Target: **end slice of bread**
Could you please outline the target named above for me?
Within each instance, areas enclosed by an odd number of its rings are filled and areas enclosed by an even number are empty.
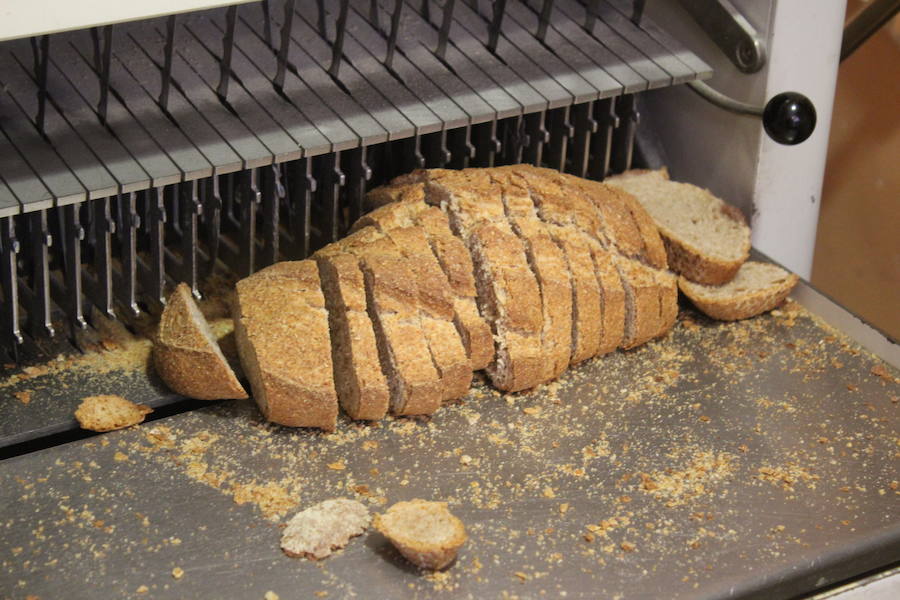
[[[455,559],[458,551],[468,538],[463,523],[448,510],[446,503],[414,499],[410,501],[399,502],[390,507],[384,514],[374,516],[374,527],[387,538],[408,561],[422,568],[436,570],[445,568]]]
[[[704,189],[690,184],[670,181],[660,172],[627,173],[606,179],[605,183],[623,190],[635,196],[657,224],[665,244],[670,268],[690,281],[710,285],[720,285],[731,280],[749,255],[750,245],[750,230],[741,212]]]
[[[703,312],[714,319],[730,321],[749,318],[775,308],[786,298],[798,281],[798,276],[772,264],[750,261],[742,266],[731,281],[721,286],[708,286],[695,283],[683,277],[679,278],[679,289]]]
[[[196,399],[208,400],[248,398],[247,394],[223,354],[209,325],[196,304],[187,285],[181,282],[170,296],[163,312],[153,346],[153,357],[156,371],[170,389],[181,395]]]
[[[147,414],[154,411],[147,406],[134,403],[120,396],[112,395],[98,395],[83,398],[81,403],[75,412],[75,416],[81,427],[92,431],[103,432],[125,428],[143,422]]]

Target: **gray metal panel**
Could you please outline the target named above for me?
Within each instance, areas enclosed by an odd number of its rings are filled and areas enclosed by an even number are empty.
[[[54,150],[44,139],[39,136],[33,124],[9,98],[3,112],[0,116],[0,128],[5,134],[11,146],[15,148],[12,152],[17,152],[41,180],[53,197],[55,205],[62,205],[84,200],[87,195],[83,185],[76,178]],[[31,212],[44,204],[45,199],[39,188],[35,196],[18,196],[25,212]],[[13,182],[7,179],[8,184],[15,189]]]
[[[650,89],[667,85],[671,79],[670,75],[626,40],[617,32],[601,20],[597,18],[592,36],[596,40],[605,46],[616,56],[646,80],[648,86],[642,89]],[[585,23],[585,7],[575,0],[556,0],[555,5],[560,12],[566,15],[576,23]],[[561,31],[561,35],[566,35],[566,31]],[[572,30],[571,26],[567,29]]]
[[[639,24],[639,27],[664,46],[677,58],[695,72],[698,78],[704,79],[712,76],[712,68],[690,50],[680,41],[671,35],[644,14]],[[621,13],[627,15],[632,3],[630,0],[609,0],[609,3]]]
[[[228,104],[246,126],[273,153],[273,159],[284,161],[300,158],[302,151],[297,142],[268,112],[261,104],[264,99],[255,96],[264,92],[274,96],[275,92],[270,82],[266,82],[265,88],[261,88],[257,70],[239,51],[233,51],[231,67],[233,73],[227,96]],[[189,14],[179,23],[181,36],[177,49],[213,89],[218,84],[219,68],[219,57],[222,51],[223,32],[213,25],[214,18],[211,13]]]
[[[91,199],[115,195],[119,190],[119,185],[104,166],[85,144],[80,137],[59,114],[52,102],[47,102],[45,109],[44,132],[46,140],[35,137],[36,143],[44,142],[58,154],[64,164],[59,167],[72,173],[87,192],[87,197]],[[21,111],[20,118],[27,122],[38,111],[37,88],[33,86],[30,78],[13,59],[11,55],[0,56],[0,79],[7,87],[7,91]]]
[[[555,40],[557,36],[579,49],[608,73],[623,86],[623,93],[632,93],[647,89],[648,83],[646,79],[633,68],[623,59],[615,54],[606,46],[585,31],[581,24],[577,23],[557,9],[554,14],[563,17],[552,20],[548,32],[548,39]]]
[[[244,168],[252,168],[272,164],[273,154],[241,120],[222,105],[214,91],[214,84],[210,84],[203,80],[195,69],[182,57],[177,47],[172,62],[172,78],[178,85],[171,89],[173,96],[181,93],[199,115],[210,124],[242,159]],[[148,28],[132,28],[129,33],[140,47],[151,50],[159,46],[160,38],[158,31]],[[187,32],[180,33],[186,36]]]
[[[359,67],[353,62],[348,62],[353,42],[345,32],[343,55],[340,61],[338,78],[360,110],[369,115],[378,122],[387,134],[387,139],[394,139],[412,137],[416,132],[417,126],[362,74]],[[305,3],[299,1],[295,8],[295,16],[292,38],[304,41],[304,47],[323,69],[327,69],[332,62],[332,46],[324,40],[307,20],[309,16],[308,10],[304,10]],[[329,39],[334,39],[336,14],[331,19],[327,19]],[[440,128],[432,115],[430,122],[424,125],[433,131]],[[342,113],[342,117],[349,120],[353,113],[346,115]],[[332,3],[331,8],[335,9],[339,8]]]
[[[889,563],[900,553],[900,527],[895,490],[898,413],[890,398],[895,385],[871,372],[877,366],[894,378],[900,373],[801,310],[792,308],[739,323],[715,323],[685,309],[686,320],[665,338],[628,352],[617,352],[574,368],[551,388],[498,398],[486,388],[443,408],[426,422],[391,418],[375,428],[341,422],[337,434],[325,434],[264,424],[251,401],[233,401],[0,462],[0,553],[5,581],[22,582],[21,595],[72,599],[132,596],[141,585],[158,598],[261,598],[270,590],[282,597],[305,598],[326,590],[329,597],[594,598],[787,598]],[[456,562],[438,579],[411,567],[372,530],[323,562],[290,559],[279,551],[280,526],[294,512],[331,497],[356,497],[379,513],[395,502],[416,497],[447,501],[470,535]],[[37,389],[27,407],[8,394],[0,399],[24,410],[46,404],[38,379],[24,384]],[[123,383],[112,373],[102,382],[119,391]],[[266,504],[265,490],[285,504]],[[262,509],[277,511],[267,520]]]
[[[292,34],[291,61],[297,68],[299,78],[320,96],[322,102],[333,109],[338,116],[354,131],[359,138],[355,144],[348,143],[334,149],[342,150],[362,145],[370,145],[387,141],[389,133],[351,97],[339,89],[321,65],[330,62],[330,49],[323,52],[313,49],[318,58],[324,62],[320,63],[310,53],[306,47],[307,40],[298,36],[295,28]]]
[[[179,127],[209,162],[217,173],[225,173],[240,170],[244,163],[222,136],[204,120],[192,106],[186,102],[176,89],[170,88],[168,103],[168,111]],[[123,65],[150,97],[158,99],[161,93],[162,79],[161,71],[154,61],[162,62],[164,39],[160,37],[148,46],[138,45],[132,33],[139,29],[152,34],[155,30],[151,22],[123,26],[119,33],[113,51]]]
[[[284,94],[303,118],[304,126],[285,124],[286,128],[304,149],[304,155],[316,155],[358,146],[360,135],[354,132],[321,98],[290,70],[286,70],[283,88]],[[257,35],[241,36],[239,51],[244,52],[247,60],[263,73],[274,74],[277,69],[277,61],[274,53]],[[282,101],[276,97],[275,102]],[[316,139],[320,139],[317,146]]]
[[[697,78],[694,70],[690,68],[673,55],[645,31],[639,28],[627,17],[602,0],[597,3],[598,11],[598,18],[604,21],[628,40],[663,69],[672,77],[670,84],[680,84]]]
[[[549,99],[540,93],[538,85],[555,89],[553,81],[548,78],[535,83],[518,73],[514,64],[506,64],[491,53],[485,45],[488,39],[488,23],[462,2],[458,2],[454,14],[454,20],[457,26],[450,28],[450,37],[458,49],[479,65],[498,87],[505,89],[522,108],[516,112],[508,112],[498,111],[498,118],[539,111],[547,108]],[[436,3],[431,2],[432,14],[439,14]],[[560,93],[557,88],[555,96]]]
[[[581,74],[574,71],[535,37],[532,31],[528,30],[511,17],[516,7],[530,13],[527,8],[513,2],[506,5],[507,14],[503,21],[496,51],[508,66],[515,71],[548,101],[546,108],[556,108],[576,103],[586,102],[597,98],[598,90],[584,79]],[[487,23],[491,13],[482,11],[481,17],[463,3],[456,13],[457,19],[477,37],[481,39],[487,36]],[[524,112],[536,112],[528,110]]]
[[[198,150],[193,142],[163,114],[156,103],[156,98],[151,98],[140,86],[133,76],[125,67],[121,57],[114,53],[112,57],[109,76],[110,95],[118,95],[124,103],[134,122],[140,125],[147,134],[155,139],[158,144],[178,168],[184,179],[195,179],[211,176],[213,167]],[[68,45],[86,64],[90,59],[92,52],[89,37],[82,33],[59,34],[59,45]]]
[[[28,201],[28,210],[40,210],[52,207],[54,203],[54,197],[32,169],[22,158],[16,149],[0,130],[0,176],[6,183],[9,189],[21,203],[23,198]],[[0,106],[2,112],[6,112],[5,104],[10,104],[11,100],[0,95]]]
[[[596,98],[604,98],[623,94],[623,85],[605,70],[594,56],[583,52],[571,41],[561,36],[555,28],[548,26],[545,41],[546,45],[563,61],[567,67],[589,82],[597,92]],[[539,20],[537,15],[522,4],[517,2],[507,3],[508,16],[503,22],[517,22],[529,33],[533,45],[543,47],[533,35],[538,28]],[[571,20],[557,10],[551,14],[550,23],[558,23]],[[538,63],[546,68],[549,63],[541,59]]]
[[[261,13],[245,9],[241,14],[235,33],[235,48],[238,54],[232,59],[238,61],[247,68],[241,71],[241,84],[259,104],[291,136],[302,149],[304,156],[326,152],[333,146],[333,142],[321,129],[317,120],[304,112],[304,105],[297,106],[275,91],[272,82],[277,64],[273,57],[273,51],[259,38],[262,25],[258,19],[251,18]],[[220,19],[211,21],[218,28],[220,35],[225,35]],[[325,118],[334,118],[328,110]],[[273,28],[278,24],[274,19],[271,24]],[[262,68],[262,64],[271,65],[268,69]]]
[[[344,42],[344,54],[355,69],[414,125],[413,133],[424,134],[434,132],[446,127],[464,125],[466,121],[465,116],[454,104],[445,99],[438,108],[444,110],[445,115],[439,116],[406,86],[400,85],[396,79],[375,56],[383,57],[386,50],[386,43],[383,37],[369,27],[368,22],[362,18],[354,7],[349,7],[347,19],[346,34]],[[310,7],[313,3],[301,1],[301,14]],[[302,24],[308,28],[314,26],[306,18]],[[392,133],[392,138],[409,137]],[[447,124],[448,118],[457,122],[453,125]]]
[[[81,93],[58,68],[52,61],[48,68],[48,76],[51,97],[55,105],[59,107],[65,120],[91,150],[98,160],[110,173],[118,183],[122,191],[126,192],[144,189],[150,185],[150,178],[147,173],[113,134],[99,122],[93,106],[88,105]],[[27,65],[30,58],[30,51],[24,43],[9,43],[10,55],[18,65]],[[36,94],[38,89],[32,83],[30,90]],[[91,86],[80,86],[84,89]]]
[[[469,117],[459,101],[450,94],[443,93],[431,80],[411,65],[404,55],[395,52],[392,68],[404,82],[403,86],[385,69],[383,61],[387,51],[387,42],[381,34],[373,29],[369,21],[360,15],[357,7],[352,6],[348,16],[348,37],[346,41],[348,47],[359,48],[358,53],[353,59],[354,64],[365,65],[368,77],[405,113],[417,126],[424,119],[436,119],[439,125],[436,129],[461,127],[469,123]],[[472,100],[481,104],[487,113],[491,109],[465,86],[459,85],[458,89]],[[428,75],[435,79],[439,77],[434,71],[440,70],[442,75],[453,75],[435,59]]]
[[[4,163],[0,159],[0,219],[21,213],[21,206],[13,193],[8,187],[3,179],[3,168]]]
[[[448,44],[445,60],[459,78],[466,83],[487,103],[493,108],[494,114],[485,116],[479,121],[474,114],[472,124],[499,118],[521,114],[521,104],[512,96],[522,91],[522,86],[528,86],[507,69],[507,79],[517,82],[515,86],[505,87],[497,84],[490,74],[503,66],[480,43],[469,36],[458,26],[451,28],[450,37],[454,43]],[[418,7],[415,2],[406,2],[404,10],[405,19],[401,25],[397,43],[409,60],[418,65],[428,57],[435,61],[433,51],[438,41],[436,30],[417,13]],[[528,96],[533,98],[536,93],[529,87]]]
[[[141,127],[136,126],[134,118],[119,101],[115,94],[109,94],[106,123],[124,148],[140,165],[150,178],[153,186],[164,186],[181,180],[181,173],[176,165],[154,140]],[[67,80],[67,84],[76,90],[92,112],[99,102],[99,88],[94,71],[73,51],[60,51],[51,53],[51,66],[55,69],[53,77],[47,78],[51,96],[56,97],[56,86],[64,87],[63,80]],[[27,55],[19,54],[19,60],[27,61]],[[68,98],[67,90],[62,90],[61,94]],[[98,119],[95,113],[92,118]]]

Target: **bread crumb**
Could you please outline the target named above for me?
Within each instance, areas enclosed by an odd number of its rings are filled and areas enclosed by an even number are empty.
[[[328,464],[327,467],[332,470],[341,471],[346,469],[346,464],[342,461],[339,461]]]
[[[528,415],[535,415],[540,413],[541,411],[541,407],[539,406],[533,406],[531,407],[527,407],[523,409],[523,413],[527,414]]]
[[[14,393],[15,398],[23,404],[27,405],[31,402],[32,391],[28,390],[20,391]]]
[[[120,451],[116,451],[113,457],[115,461],[120,462],[124,462],[129,460],[128,455],[125,454]]]
[[[132,402],[120,396],[114,395],[85,396],[75,412],[75,417],[82,428],[99,432],[103,432],[121,429],[143,422],[147,414],[154,412],[150,407]]]
[[[331,555],[333,551],[346,546],[350,539],[363,533],[369,524],[370,516],[367,508],[358,501],[340,498],[327,500],[303,510],[292,517],[282,535],[281,548],[288,556],[320,559]]]
[[[569,509],[569,504],[567,503],[563,503],[559,505],[559,511],[561,514],[565,514]]]
[[[278,594],[273,591],[270,590],[264,593],[264,600],[280,600],[280,598]]]
[[[172,574],[173,578],[177,580],[181,579],[184,575],[184,573],[183,569],[179,567],[175,567],[174,569],[173,567]]]
[[[136,593],[140,594],[144,594],[148,592],[149,588],[145,585],[141,585],[136,589]]]
[[[517,577],[523,582],[528,580],[529,576],[525,573],[520,571],[517,571],[513,574]]]
[[[552,487],[548,486],[544,488],[542,493],[545,498],[555,498],[556,496],[555,492]]]
[[[630,542],[624,541],[620,544],[620,548],[625,552],[633,552],[636,550],[636,546]]]

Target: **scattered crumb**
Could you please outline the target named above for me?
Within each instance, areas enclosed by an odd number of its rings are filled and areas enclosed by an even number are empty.
[[[22,403],[26,405],[30,403],[32,396],[33,391],[29,390],[25,390],[21,391],[18,391],[14,393],[15,398]]]
[[[280,598],[278,594],[271,590],[264,593],[264,600],[280,600]]]
[[[174,567],[172,571],[172,577],[177,580],[182,578],[183,577],[185,573],[182,568],[178,567]]]

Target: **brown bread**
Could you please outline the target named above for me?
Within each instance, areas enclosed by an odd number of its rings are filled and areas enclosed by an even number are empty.
[[[238,282],[233,310],[236,340],[241,361],[251,385],[254,398],[266,419],[279,424],[296,427],[317,427],[329,431],[335,429],[338,403],[334,386],[328,318],[315,261],[280,262]]]

